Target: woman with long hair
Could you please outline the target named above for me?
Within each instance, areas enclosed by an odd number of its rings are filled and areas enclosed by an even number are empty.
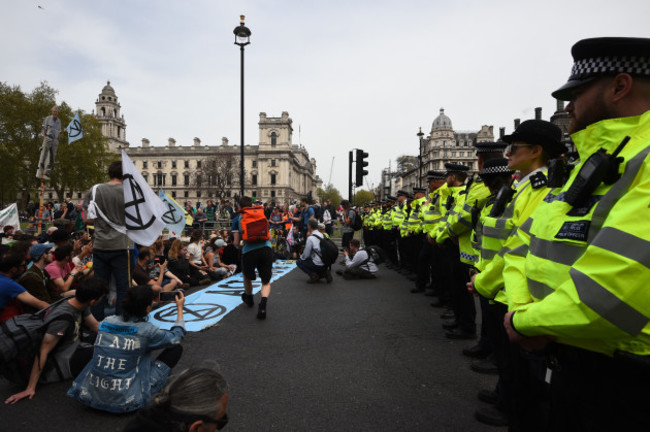
[[[176,238],[173,242],[168,253],[168,270],[181,280],[184,283],[189,283],[190,286],[196,286],[210,281],[209,277],[201,280],[192,275],[190,268],[190,264],[187,258],[187,244]]]
[[[177,311],[177,318],[171,330],[163,330],[148,321],[148,316],[152,309],[156,296],[150,285],[133,286],[127,293],[123,301],[121,315],[111,315],[100,323],[92,359],[74,381],[67,395],[90,407],[116,413],[131,412],[148,405],[152,397],[163,388],[182,354],[181,342],[185,335],[183,315],[184,296],[181,290],[177,292],[175,300]],[[153,362],[151,359],[151,351],[164,349]]]

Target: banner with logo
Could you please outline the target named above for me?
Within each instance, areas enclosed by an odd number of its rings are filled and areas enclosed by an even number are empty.
[[[75,116],[66,129],[68,136],[68,144],[83,138],[83,134],[81,124],[81,122],[78,111]]]
[[[169,238],[180,238],[183,231],[186,225],[186,212],[175,200],[161,189],[159,196],[167,208],[163,215],[163,219],[169,232]]]
[[[13,226],[15,230],[20,230],[20,222],[18,214],[17,204],[14,203],[3,209],[0,212],[0,231],[6,226]]]

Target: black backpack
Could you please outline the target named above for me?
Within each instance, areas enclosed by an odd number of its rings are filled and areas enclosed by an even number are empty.
[[[330,239],[324,236],[321,238],[319,238],[320,253],[316,252],[323,262],[325,266],[329,267],[336,262],[339,254],[339,249],[335,243]],[[319,236],[314,236],[317,238]]]
[[[377,265],[382,263],[386,260],[384,258],[385,254],[383,250],[379,247],[374,245],[372,245],[365,248],[365,249],[368,254],[370,259]]]
[[[321,205],[317,206],[313,205],[315,206],[311,206],[314,211],[314,216],[319,222],[323,222],[323,219],[324,209]]]
[[[363,221],[361,216],[358,211],[359,210],[353,209],[355,213],[355,217],[352,223],[351,227],[354,231],[358,231],[362,229],[363,227]]]
[[[13,369],[13,364],[16,360],[31,358],[39,353],[41,344],[47,325],[54,320],[48,320],[47,316],[54,306],[68,299],[63,299],[56,302],[48,307],[33,314],[23,314],[15,316],[0,324],[0,370],[10,381],[16,378],[10,375]],[[66,314],[56,317],[56,320],[64,320],[74,324],[76,318],[71,314]]]

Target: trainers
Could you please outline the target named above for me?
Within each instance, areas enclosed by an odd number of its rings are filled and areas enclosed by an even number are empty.
[[[331,270],[329,269],[327,269],[325,273],[326,282],[328,283],[328,284],[332,282],[333,278],[332,277]]]
[[[199,281],[200,286],[201,285],[209,284],[211,281],[212,280],[208,277],[206,277],[204,278]]]
[[[256,318],[260,320],[262,320],[266,319],[266,308],[262,309],[260,304],[260,309],[259,307],[258,312]]]
[[[344,275],[343,274],[343,270],[339,269],[337,271],[336,269],[336,274],[340,276]]]
[[[316,273],[312,273],[309,278],[307,282],[307,283],[311,284],[316,283],[318,282],[320,278],[318,274]]]
[[[482,423],[494,426],[506,426],[509,424],[507,415],[502,412],[494,407],[482,407],[475,412],[475,418]]]
[[[242,293],[241,297],[243,302],[250,307],[252,307],[254,304],[254,299],[252,294],[250,294]]]

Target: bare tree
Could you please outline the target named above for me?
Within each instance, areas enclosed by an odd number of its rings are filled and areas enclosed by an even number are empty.
[[[397,173],[401,174],[409,171],[414,168],[418,166],[418,156],[402,155],[397,157],[396,162],[397,160]]]
[[[238,163],[239,159],[232,154],[227,153],[225,154],[216,154],[208,157],[201,161],[201,168],[194,173],[192,181],[192,185],[199,191],[213,191],[218,199],[225,198],[227,192],[233,190],[233,185],[239,176]]]

